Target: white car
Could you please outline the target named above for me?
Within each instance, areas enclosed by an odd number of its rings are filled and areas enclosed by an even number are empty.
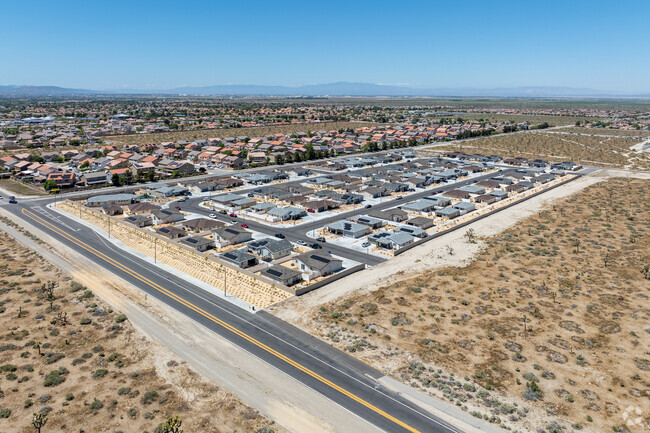
[[[217,215],[212,213],[208,215],[210,216],[209,217],[214,219],[215,217],[216,219]]]
[[[296,243],[299,245],[304,246],[308,245],[307,244],[304,240],[298,240]]]

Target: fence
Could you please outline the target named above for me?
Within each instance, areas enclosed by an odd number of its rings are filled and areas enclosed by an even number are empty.
[[[59,208],[83,219],[103,230],[126,245],[140,252],[214,287],[224,291],[258,308],[262,308],[287,298],[294,294],[294,290],[250,272],[219,260],[211,254],[202,253],[182,244],[174,243],[148,230],[139,228],[123,222],[116,218],[101,214],[79,204],[66,201],[59,204]]]
[[[359,264],[338,273],[332,275],[326,278],[308,286],[302,287],[295,289],[295,294],[299,296],[324,286],[358,271],[365,269],[366,264]]]
[[[556,184],[514,201],[506,205],[494,209],[486,213],[459,224],[442,231],[436,233],[414,242],[400,249],[393,252],[393,255],[396,256],[405,252],[430,240],[434,239],[450,232],[461,228],[506,209],[558,187],[566,184],[576,179],[580,175],[573,175],[572,177]]]

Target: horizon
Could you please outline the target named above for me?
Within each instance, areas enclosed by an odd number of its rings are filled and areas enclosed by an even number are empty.
[[[650,12],[650,4],[636,0],[626,8],[610,9],[604,1],[563,3],[556,0],[542,4],[522,4],[509,0],[494,5],[471,0],[461,9],[453,5],[412,2],[402,5],[404,14],[397,16],[394,4],[385,1],[345,3],[335,0],[326,7],[296,2],[231,4],[197,1],[189,7],[168,1],[128,3],[119,0],[108,5],[74,1],[61,5],[38,0],[25,5],[13,4],[3,5],[4,16],[12,17],[0,30],[1,49],[11,64],[0,72],[0,83],[98,90],[156,90],[223,85],[241,85],[297,87],[316,84],[345,82],[427,89],[483,89],[537,87],[588,89],[609,93],[650,94],[650,83],[645,72],[650,68],[650,60],[640,54],[646,49],[637,32]]]

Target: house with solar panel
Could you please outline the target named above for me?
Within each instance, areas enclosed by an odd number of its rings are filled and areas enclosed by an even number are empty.
[[[327,253],[319,251],[310,251],[297,256],[293,259],[293,263],[302,273],[303,280],[309,280],[332,274],[342,269],[342,260],[334,258],[334,257]]]
[[[296,284],[302,280],[302,276],[301,272],[279,265],[274,265],[264,269],[259,274],[270,279],[278,282],[286,286],[291,286]]]
[[[246,252],[242,250],[233,250],[219,255],[220,258],[225,261],[233,264],[243,269],[249,267],[254,266],[258,263],[258,259],[253,255]]]
[[[285,239],[266,238],[256,241],[250,242],[247,246],[247,251],[256,255],[264,260],[273,260],[288,256],[293,252],[293,244]]]
[[[371,229],[369,226],[353,222],[343,220],[341,221],[337,221],[326,226],[326,228],[329,232],[347,237],[355,238],[359,238],[368,234],[371,233]]]
[[[248,241],[252,239],[252,233],[236,225],[230,225],[232,226],[220,227],[213,231],[213,235],[215,240],[215,245],[219,248],[231,245],[236,245]]]

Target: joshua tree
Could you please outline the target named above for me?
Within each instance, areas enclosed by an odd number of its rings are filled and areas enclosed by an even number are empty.
[[[608,251],[603,258],[603,260],[605,267],[608,267],[608,264],[612,261],[612,257]]]
[[[34,344],[34,348],[37,349],[39,356],[42,356],[41,349],[41,343],[39,341],[35,341]]]
[[[41,433],[41,429],[45,426],[48,420],[48,419],[44,414],[40,413],[35,413],[33,414],[32,423],[33,427],[35,428],[38,433]]]
[[[650,265],[644,265],[644,266],[641,272],[646,280],[650,280]]]
[[[573,252],[578,253],[579,251],[579,249],[581,242],[579,239],[574,239],[572,242],[573,246],[575,247],[575,251]]]
[[[452,246],[448,244],[446,248],[449,255],[453,255],[454,254],[454,250]]]
[[[180,416],[173,417],[175,418],[170,417],[168,418],[162,428],[161,433],[182,433],[183,431],[182,429],[181,431],[182,420],[178,417]]]
[[[467,230],[464,235],[469,243],[475,243],[475,232],[473,228],[471,228]]]

